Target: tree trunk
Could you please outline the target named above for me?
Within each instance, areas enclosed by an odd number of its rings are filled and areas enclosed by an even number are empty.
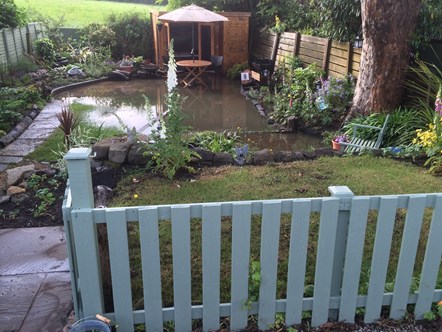
[[[403,90],[402,83],[405,77],[410,56],[410,40],[416,26],[422,0],[361,0],[361,7],[363,43],[359,77],[356,85],[352,108],[349,117],[359,114],[368,114],[383,111],[390,111],[400,105]]]

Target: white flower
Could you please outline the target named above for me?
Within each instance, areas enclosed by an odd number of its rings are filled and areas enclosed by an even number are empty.
[[[167,75],[167,87],[169,95],[174,89],[177,85],[178,83],[176,71],[176,65],[174,56],[173,45],[173,40],[170,45],[169,52],[168,72]]]

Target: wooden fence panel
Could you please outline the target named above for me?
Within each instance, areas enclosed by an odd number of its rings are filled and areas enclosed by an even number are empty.
[[[410,197],[409,208],[407,212],[401,245],[401,248],[397,267],[393,297],[390,312],[390,318],[395,319],[399,319],[405,316],[408,298],[413,275],[413,271],[423,219],[426,200],[426,195],[418,195]]]
[[[190,210],[189,206],[172,207],[172,242],[173,264],[173,279],[174,301],[175,313],[174,311],[175,327],[177,331],[192,331],[191,298],[191,273],[190,232]]]
[[[326,72],[326,75],[338,78],[344,77],[350,74],[356,77],[359,75],[359,65],[361,53],[361,49],[354,49],[350,43],[331,41],[325,38],[311,36],[290,32],[285,32],[280,35],[277,47],[277,51],[274,59],[272,57],[273,43],[277,37],[275,34],[271,34],[255,37],[251,53],[253,57],[262,57],[274,60],[276,68],[286,63],[288,58],[297,56],[306,65],[315,63]]]
[[[435,287],[440,265],[440,261],[442,254],[442,247],[439,242],[442,238],[442,195],[438,195],[436,199],[435,205],[433,212],[428,238],[422,270],[419,289],[418,291],[419,295],[415,308],[415,319],[423,319],[424,313],[429,312],[433,301]]]
[[[278,257],[280,227],[281,207],[281,202],[270,202],[263,204],[261,236],[261,251],[260,255],[261,275],[261,280],[259,294],[259,302],[258,325],[261,330],[265,330],[274,323],[276,311],[276,291],[277,279]]]
[[[291,226],[289,257],[287,283],[286,323],[288,326],[301,323],[303,307],[304,285],[307,258],[309,226],[311,210],[311,201],[307,200],[300,200],[293,202]]]
[[[251,208],[250,204],[244,204],[238,203],[233,205],[232,244],[231,299],[231,330],[243,330],[247,325],[248,315],[248,311],[245,305],[248,299],[248,283],[250,252],[251,216]]]
[[[286,324],[291,325],[301,321],[303,311],[312,311],[312,327],[320,325],[339,314],[339,319],[352,323],[357,307],[365,308],[365,321],[379,320],[382,306],[390,304],[392,317],[403,318],[407,304],[416,303],[415,313],[418,318],[431,308],[431,304],[442,299],[442,290],[435,290],[437,277],[440,272],[442,225],[442,194],[422,194],[387,196],[354,196],[348,188],[329,187],[333,197],[260,201],[228,202],[103,209],[90,209],[79,204],[80,196],[89,191],[79,186],[70,186],[68,191],[72,190],[72,201],[66,199],[63,206],[66,225],[67,238],[74,240],[73,251],[69,248],[69,254],[74,255],[73,282],[80,285],[74,293],[79,308],[75,308],[80,318],[102,313],[114,320],[126,331],[133,331],[133,325],[145,323],[148,331],[162,331],[164,321],[175,321],[176,331],[191,331],[193,319],[203,319],[203,331],[219,328],[220,317],[230,317],[230,330],[239,330],[247,325],[249,315],[257,314],[259,327],[265,329],[274,322],[275,314],[286,312]],[[162,308],[159,222],[170,222],[172,226],[173,284],[174,308]],[[144,302],[144,310],[133,310],[132,305],[127,223],[139,223]],[[107,225],[115,313],[104,312],[97,230],[103,223]],[[201,222],[202,230],[203,305],[192,305],[191,244],[191,225]],[[220,303],[221,243],[221,226],[224,221],[231,223],[232,242],[230,303]],[[285,253],[279,252],[281,220],[288,221],[291,217],[287,273],[287,299],[276,298],[278,268],[282,267],[280,260]],[[261,233],[252,239],[260,245],[260,288],[257,302],[250,303],[249,284],[252,215],[253,226],[261,227]],[[315,260],[314,291],[313,298],[304,298],[304,284],[311,223],[319,229],[317,244],[315,256],[308,259]],[[384,293],[395,226],[403,227],[394,293]],[[67,160],[71,184],[90,174],[89,149],[77,149]],[[426,248],[419,286],[419,293],[409,294],[418,243],[422,240]],[[358,294],[362,261],[365,254],[371,258],[371,263],[367,295]],[[376,227],[372,252],[365,253],[366,228],[368,223]],[[427,239],[421,236],[424,217],[430,225]],[[85,162],[80,162],[80,152],[86,157]],[[406,211],[406,217],[402,219],[402,211]]]
[[[220,315],[220,310],[219,306],[220,300],[220,277],[221,255],[221,204],[208,205],[203,207],[202,216],[202,247],[203,283],[203,330],[207,331],[211,330],[214,331],[219,329]]]
[[[368,290],[366,308],[364,319],[365,323],[371,323],[378,319],[380,315],[383,298],[385,284],[389,258],[397,205],[397,198],[391,197],[382,198],[381,200],[379,208],[374,247],[373,252],[370,276]]]
[[[130,332],[134,329],[131,285],[131,273],[129,257],[129,251],[127,227],[126,217],[124,209],[106,210],[107,231],[108,235],[110,264],[112,279],[112,289],[115,318],[121,330]]]
[[[155,208],[146,208],[140,210],[139,224],[140,232],[140,244],[142,263],[143,287],[144,298],[145,318],[146,324],[152,332],[163,332],[162,306],[160,254],[158,219],[158,210]]]
[[[5,28],[0,31],[0,65],[3,63],[13,64],[19,61],[25,54],[31,52],[28,48],[28,38],[31,43],[39,38],[43,37],[43,26],[39,23],[28,23],[25,27],[9,28]]]

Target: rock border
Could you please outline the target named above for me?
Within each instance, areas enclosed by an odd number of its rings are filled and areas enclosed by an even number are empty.
[[[149,156],[144,155],[146,148],[146,143],[142,143],[138,142],[134,143],[129,142],[124,139],[106,139],[95,144],[92,148],[92,160],[98,163],[108,161],[117,164],[128,164],[137,166],[146,165],[150,160]],[[343,153],[325,147],[309,151],[274,151],[270,149],[263,149],[250,154],[246,158],[245,165],[263,165],[271,163],[281,163],[305,160],[312,160],[324,156],[342,156]],[[194,151],[199,154],[200,158],[193,158],[191,161],[192,166],[209,166],[236,165],[240,165],[234,158],[232,154],[227,152],[215,153],[208,150],[196,147]]]

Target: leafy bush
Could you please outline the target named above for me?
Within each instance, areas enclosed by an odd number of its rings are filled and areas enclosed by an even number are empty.
[[[13,0],[0,0],[0,29],[12,27],[11,28],[17,27],[21,25],[25,22],[25,16],[23,11],[15,4]]]
[[[150,18],[146,15],[139,13],[127,13],[122,15],[112,14],[107,19],[107,25],[115,34],[115,44],[111,47],[112,53],[112,58],[117,59],[122,58],[125,54],[142,56],[146,58],[153,58],[153,48],[150,25]]]
[[[23,117],[20,113],[8,110],[1,110],[0,108],[0,131],[8,131]]]
[[[238,62],[238,64],[234,64],[232,67],[227,70],[226,77],[233,80],[237,80],[241,78],[240,77],[241,72],[248,68],[248,64],[246,63],[239,64]]]
[[[80,39],[84,42],[89,46],[93,48],[100,47],[112,47],[116,45],[116,33],[112,29],[105,25],[100,23],[92,23],[83,28],[79,31]]]
[[[347,113],[354,94],[355,80],[353,76],[349,75],[347,78],[343,79],[330,77],[328,80],[321,80],[321,87],[315,94],[315,99],[318,107],[323,113],[328,113],[328,117],[330,117],[332,122],[337,123],[341,123]]]
[[[325,126],[331,124],[331,118],[328,113],[319,111],[315,104],[314,91],[315,83],[321,75],[321,71],[313,64],[305,68],[298,68],[294,69],[290,76],[282,83],[277,85],[275,89],[273,111],[271,115],[273,119],[282,124],[286,124],[288,117],[295,116],[301,122],[303,126],[311,127],[318,126]]]
[[[42,39],[38,39],[35,43],[36,54],[45,61],[50,63],[51,64],[54,62],[55,58],[55,50],[54,45],[50,39],[46,38],[40,38]]]
[[[189,140],[192,145],[206,149],[214,153],[225,152],[234,152],[235,147],[241,143],[241,137],[237,131],[225,131],[220,133],[211,131],[206,131],[202,132],[198,132],[192,135]]]

